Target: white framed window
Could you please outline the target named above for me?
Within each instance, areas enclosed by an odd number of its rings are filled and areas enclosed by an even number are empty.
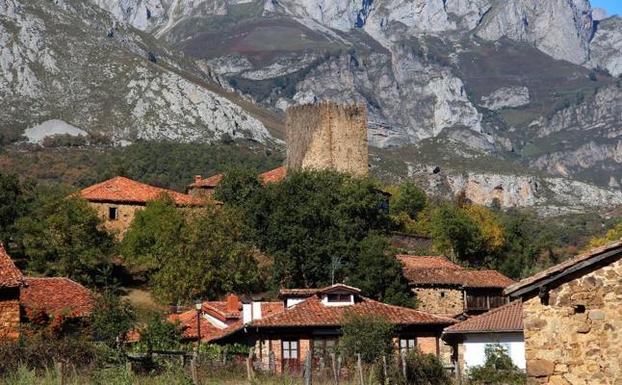
[[[282,341],[283,359],[287,359],[285,360],[292,359],[298,359],[298,341]]]
[[[407,352],[415,349],[416,347],[416,339],[412,338],[400,338],[400,343],[399,341],[400,347],[400,351],[403,352]]]

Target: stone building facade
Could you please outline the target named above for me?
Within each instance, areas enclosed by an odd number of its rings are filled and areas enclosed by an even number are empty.
[[[19,335],[20,313],[20,288],[24,286],[24,278],[21,272],[15,265],[2,244],[0,242],[0,339],[16,339]]]
[[[571,385],[582,385],[593,384],[622,385],[622,242],[607,247],[594,250],[536,275],[508,288],[506,293],[523,300],[524,335],[526,348],[527,372],[531,384]]]
[[[464,290],[456,287],[450,287],[436,286],[434,287],[413,287],[412,290],[418,302],[418,309],[434,314],[455,315],[463,313],[465,309],[464,298]]]
[[[321,103],[291,107],[287,111],[286,124],[287,146],[287,157],[286,166],[288,170],[312,169],[316,170],[329,169],[364,177],[368,172],[368,148],[366,108],[362,105],[340,105],[330,102]]]

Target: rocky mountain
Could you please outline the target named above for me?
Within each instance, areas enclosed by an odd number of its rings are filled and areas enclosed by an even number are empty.
[[[86,131],[106,132],[118,140],[166,138],[187,141],[209,141],[225,135],[269,142],[270,135],[280,137],[278,117],[289,105],[327,99],[365,103],[369,112],[370,144],[374,147],[372,163],[377,173],[390,177],[421,177],[430,191],[454,193],[462,188],[472,192],[472,199],[486,203],[497,197],[504,206],[564,207],[582,209],[621,203],[622,155],[622,19],[594,17],[589,0],[64,0],[40,4],[30,0],[0,0],[0,9],[16,8],[0,18],[0,25],[13,49],[1,51],[0,70],[13,76],[8,83],[0,81],[0,96],[18,95],[11,111],[0,116],[10,127],[25,130],[50,119],[59,119]],[[21,73],[8,66],[19,61],[32,64]],[[61,35],[44,34],[47,27]],[[66,84],[77,89],[67,93]],[[53,69],[47,56],[55,58]]]
[[[21,0],[0,0],[0,97],[3,107],[0,111],[0,130],[5,136],[14,137],[34,129],[42,136],[41,127],[54,134],[76,135],[81,132],[100,135],[122,144],[135,140],[167,139],[185,142],[194,141],[211,141],[226,136],[233,138],[243,137],[262,142],[269,140],[270,135],[263,123],[254,116],[252,110],[243,108],[230,99],[241,99],[235,95],[228,97],[228,92],[219,85],[217,77],[208,69],[180,55],[152,37],[114,19],[112,15],[94,5],[84,1],[63,0],[47,1]]]

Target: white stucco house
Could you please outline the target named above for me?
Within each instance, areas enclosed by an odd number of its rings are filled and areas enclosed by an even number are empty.
[[[513,363],[519,368],[525,370],[526,366],[525,353],[525,346],[523,332],[522,301],[515,301],[478,316],[473,317],[445,329],[443,335],[443,340],[453,347],[452,361],[456,366],[459,375],[466,374],[470,368],[483,365],[486,359],[485,352],[487,346],[497,344],[503,347],[511,358]]]

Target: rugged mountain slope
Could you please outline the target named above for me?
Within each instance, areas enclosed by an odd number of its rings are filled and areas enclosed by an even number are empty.
[[[75,0],[40,1],[28,0],[0,0],[0,97],[3,107],[0,111],[0,132],[9,137],[19,136],[23,131],[48,120],[60,119],[60,123],[52,126],[57,128],[65,122],[92,134],[103,134],[118,142],[140,139],[170,139],[178,141],[211,141],[226,135],[234,138],[245,137],[265,142],[270,136],[263,123],[224,96],[226,92],[217,83],[217,78],[208,71],[185,59],[151,37],[113,19],[110,14],[87,2]]]

